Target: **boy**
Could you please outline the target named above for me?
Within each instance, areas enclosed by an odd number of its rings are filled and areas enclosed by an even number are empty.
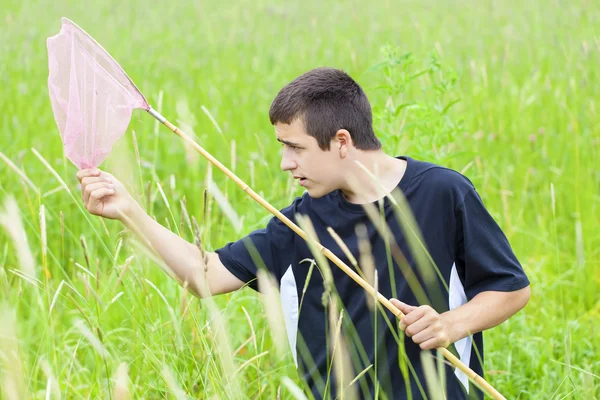
[[[376,385],[389,399],[421,398],[429,394],[421,362],[421,352],[449,346],[465,364],[482,376],[483,344],[481,332],[499,324],[523,308],[529,299],[529,282],[503,233],[487,211],[470,181],[455,171],[407,157],[393,157],[384,153],[373,131],[371,107],[365,94],[358,84],[342,71],[329,68],[318,68],[305,73],[283,88],[273,101],[269,114],[278,140],[283,146],[281,169],[290,172],[307,191],[281,212],[293,221],[298,213],[310,218],[320,242],[348,264],[348,260],[326,228],[332,227],[357,259],[360,254],[356,226],[364,226],[378,274],[378,289],[386,298],[397,297],[392,302],[406,315],[400,323],[408,365],[408,377],[401,371],[397,341],[380,312],[376,324],[364,291],[342,271],[332,265],[333,283],[352,325],[347,335],[354,376],[374,364],[355,384],[362,397],[373,397]],[[323,305],[323,277],[315,270],[303,295],[309,267],[301,261],[313,257],[305,242],[275,217],[265,227],[206,256],[205,266],[197,247],[169,231],[149,217],[113,176],[99,171],[83,170],[78,173],[86,208],[92,214],[118,219],[142,234],[182,282],[188,282],[192,290],[199,294],[198,279],[206,267],[205,283],[212,295],[238,290],[246,283],[256,291],[257,268],[246,246],[251,242],[269,271],[279,281],[285,318],[294,358],[315,397],[322,398],[326,385],[335,397],[335,383],[327,385],[329,365],[327,310]],[[404,233],[395,216],[394,206],[386,199],[380,204],[381,186],[388,193],[397,188],[403,193],[410,207],[432,261],[429,272],[418,266]],[[405,261],[399,266],[396,256],[389,268],[388,247],[363,209],[364,204],[375,205],[384,216]],[[457,370],[446,364],[446,395],[450,400],[483,395]],[[380,187],[359,167],[359,162],[377,176]],[[413,284],[406,277],[406,267],[412,272]]]

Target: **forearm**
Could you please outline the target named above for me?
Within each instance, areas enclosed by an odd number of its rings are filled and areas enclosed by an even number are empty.
[[[183,239],[161,225],[149,216],[139,205],[135,205],[129,213],[121,218],[124,225],[137,235],[148,246],[158,255],[182,283],[187,281],[191,289],[198,293],[197,285],[202,283],[197,281],[202,276],[201,272],[204,267],[202,257],[200,251],[197,246]]]
[[[470,335],[494,327],[505,321],[525,306],[529,298],[530,290],[530,286],[524,287],[526,288],[511,292],[499,292],[493,291],[483,292],[474,297],[471,301],[453,310],[441,314],[442,319],[444,320],[449,328],[450,343],[452,343]]]

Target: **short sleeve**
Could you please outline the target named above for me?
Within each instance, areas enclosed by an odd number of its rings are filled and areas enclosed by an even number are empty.
[[[290,263],[294,245],[294,232],[277,218],[273,216],[266,227],[257,230],[235,242],[231,242],[216,251],[222,264],[236,277],[249,285],[253,290],[258,290],[258,284],[256,280],[258,268],[264,267],[280,281],[282,272],[286,270]],[[285,216],[294,221],[294,216],[298,211],[301,199],[297,198],[291,205],[281,211]]]
[[[496,222],[486,209],[480,197],[474,188],[465,195],[463,202],[456,209],[457,222],[455,255],[457,271],[463,282],[466,295],[469,300],[484,291],[498,291],[507,292],[521,289],[529,285],[529,281],[521,265],[515,255],[506,237]]]

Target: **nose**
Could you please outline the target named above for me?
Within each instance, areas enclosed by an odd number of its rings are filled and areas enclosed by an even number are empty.
[[[282,171],[288,171],[293,170],[297,168],[297,164],[293,157],[291,153],[288,149],[284,148],[282,155],[282,159],[281,162],[280,167]]]

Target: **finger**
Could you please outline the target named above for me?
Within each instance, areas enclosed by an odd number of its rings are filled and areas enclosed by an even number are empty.
[[[107,185],[111,183],[100,177],[87,177],[83,179],[81,186],[82,198],[86,201],[89,195],[93,190],[98,188],[97,184],[103,184]]]
[[[423,343],[432,338],[435,338],[438,332],[434,327],[430,326],[411,337],[414,343],[419,344]]]
[[[423,350],[431,350],[436,349],[440,347],[447,347],[447,344],[446,344],[441,341],[437,337],[433,337],[419,344],[419,347]]]
[[[107,188],[101,188],[94,191],[90,194],[89,202],[87,204],[87,209],[90,213],[95,214],[100,214],[103,209],[103,199],[106,197],[114,194],[114,190]]]
[[[86,176],[90,176],[94,174],[95,173],[95,169],[84,169],[77,171],[76,175],[79,181],[80,180]]]
[[[91,169],[83,169],[78,171],[76,175],[79,181],[80,181],[84,178],[90,176],[99,176],[101,172],[100,170],[93,168]]]
[[[417,308],[407,314],[400,320],[400,324],[399,324],[401,329],[404,330],[409,326],[417,321],[422,318],[425,313],[425,310],[421,308]]]
[[[109,181],[112,181],[114,178],[115,177],[111,174],[107,172],[103,171],[102,170],[100,176],[105,179]]]
[[[407,326],[405,330],[406,335],[410,337],[414,336],[421,332],[425,330],[435,322],[435,318],[432,315],[426,314],[424,316],[415,322]]]
[[[114,185],[110,184],[106,182],[97,182],[95,183],[87,184],[83,192],[83,198],[84,204],[87,204],[89,201],[92,193],[97,190],[105,188],[109,189],[114,190]]]
[[[396,299],[391,299],[390,302],[401,311],[405,314],[407,314],[417,308],[417,307],[409,305]]]
[[[112,183],[107,179],[103,177],[99,176],[90,176],[82,178],[81,183],[81,187],[82,193],[88,185],[93,184],[99,182],[103,182]]]

